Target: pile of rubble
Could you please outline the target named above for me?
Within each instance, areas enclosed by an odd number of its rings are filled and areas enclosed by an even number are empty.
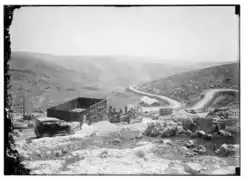
[[[172,121],[166,121],[160,122],[162,121],[155,121],[157,122],[150,123],[144,132],[144,135],[152,137],[158,137],[156,136],[167,137],[174,136],[183,130],[182,126]]]
[[[233,145],[229,144],[223,144],[215,153],[221,156],[225,156],[223,157],[228,156],[237,155],[239,154],[239,150],[240,146],[237,144]]]
[[[145,130],[145,134],[149,136],[155,137],[162,134],[163,132],[168,131],[171,135],[171,136],[179,134],[206,139],[206,140],[210,140],[211,139],[213,135],[222,136],[226,136],[228,137],[233,135],[228,131],[227,130],[226,122],[220,119],[210,117],[202,118],[195,115],[196,116],[188,117],[178,117],[176,116],[160,117],[152,123],[148,125],[147,129]]]

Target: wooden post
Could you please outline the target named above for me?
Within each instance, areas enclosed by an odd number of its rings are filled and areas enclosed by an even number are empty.
[[[25,117],[25,98],[24,96],[22,102],[23,100],[23,121]]]
[[[82,127],[82,123],[84,114],[82,113],[80,120],[80,131]]]
[[[87,116],[86,112],[87,114],[86,110],[85,110],[82,115],[80,122],[80,130],[81,130],[83,125],[87,118]]]

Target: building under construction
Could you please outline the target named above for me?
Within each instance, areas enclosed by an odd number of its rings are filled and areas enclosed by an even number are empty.
[[[47,109],[47,116],[49,117],[53,117],[69,122],[76,121],[82,123],[86,120],[88,124],[91,124],[102,120],[107,111],[107,100],[105,99],[99,99],[91,98],[79,97],[77,98],[64,103]]]

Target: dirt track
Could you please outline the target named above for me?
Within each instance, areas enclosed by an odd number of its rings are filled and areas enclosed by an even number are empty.
[[[132,86],[129,86],[129,89],[134,92],[134,93],[148,96],[153,97],[159,98],[160,99],[164,101],[167,101],[169,104],[168,108],[169,107],[176,109],[181,108],[182,106],[182,104],[181,103],[177,101],[172,99],[165,96],[156,95],[149,93],[144,92],[137,89],[136,89],[134,85],[130,85]],[[154,107],[160,109],[162,106],[160,107]],[[166,107],[168,106],[163,106]]]
[[[189,109],[198,110],[204,110],[210,106],[213,103],[217,96],[218,95],[221,93],[227,93],[232,92],[239,93],[239,91],[234,89],[210,89],[208,90],[207,90],[203,98],[194,105]],[[178,109],[184,106],[179,102],[176,100],[169,98],[165,96],[157,95],[149,93],[144,92],[137,89],[136,89],[134,85],[130,85],[132,86],[129,86],[129,89],[134,92],[134,93],[148,96],[153,97],[160,99],[169,103],[169,106],[163,106],[166,107],[170,107],[174,109]],[[163,107],[162,106],[158,107],[154,107],[150,109],[152,110],[158,110]]]
[[[195,104],[191,109],[196,110],[204,110],[210,106],[214,101],[219,94],[222,93],[227,93],[232,92],[239,93],[239,91],[238,90],[230,89],[209,89],[205,94],[203,99],[202,99]]]

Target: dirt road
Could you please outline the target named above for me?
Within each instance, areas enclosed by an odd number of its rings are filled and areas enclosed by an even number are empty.
[[[129,89],[137,94],[145,95],[151,97],[160,99],[164,101],[167,101],[169,105],[170,106],[163,106],[166,107],[170,107],[174,109],[177,109],[182,107],[182,104],[179,102],[173,99],[166,97],[167,96],[156,95],[149,93],[144,92],[137,89],[136,89],[134,85],[130,85],[132,86],[129,86]],[[155,109],[160,108],[162,107],[154,107]]]
[[[203,98],[194,105],[191,109],[196,110],[204,110],[210,106],[214,101],[217,97],[218,96],[222,93],[231,93],[229,92],[235,93],[239,93],[239,90],[231,89],[211,89],[207,90]]]
[[[239,90],[231,89],[211,89],[207,90],[203,98],[194,105],[189,109],[198,110],[204,110],[210,106],[214,101],[217,97],[219,95],[222,93],[231,93],[229,92],[235,93],[239,93]],[[167,96],[157,95],[153,94],[144,92],[137,89],[136,89],[134,85],[132,85],[128,87],[130,90],[137,94],[145,95],[151,97],[160,99],[169,103],[169,106],[166,107],[169,107],[170,107],[174,109],[178,109],[184,106],[179,102],[176,100],[166,97]],[[161,106],[157,107],[153,107],[148,110],[158,110],[163,107]]]

